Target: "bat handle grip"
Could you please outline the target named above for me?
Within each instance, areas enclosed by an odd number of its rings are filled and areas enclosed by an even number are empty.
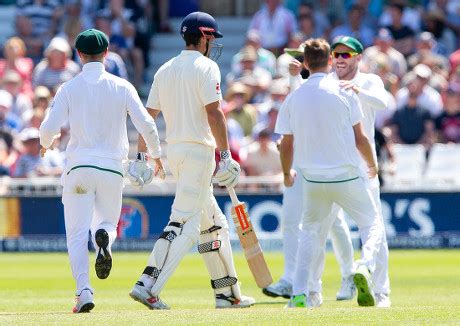
[[[235,206],[239,204],[240,203],[235,192],[234,188],[232,187],[228,187],[227,189],[231,199],[233,206]]]

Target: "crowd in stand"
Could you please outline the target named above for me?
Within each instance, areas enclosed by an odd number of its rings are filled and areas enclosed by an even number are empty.
[[[234,55],[230,73],[223,78],[227,86],[222,107],[228,122],[229,139],[234,157],[238,158],[247,175],[270,176],[282,173],[276,143],[279,137],[274,131],[278,111],[284,99],[289,93],[289,63],[293,58],[283,51],[285,47],[297,48],[309,37],[322,37],[330,41],[342,34],[358,38],[366,48],[362,56],[360,69],[364,72],[375,73],[381,77],[390,97],[389,109],[377,115],[376,126],[379,144],[390,153],[391,143],[423,144],[428,151],[434,142],[460,143],[460,0],[424,0],[415,1],[393,0],[320,0],[316,1],[294,0],[266,0],[252,18],[243,48]],[[80,72],[81,66],[73,46],[76,35],[86,28],[95,27],[105,32],[110,38],[110,51],[105,63],[107,71],[133,82],[139,90],[144,81],[144,72],[149,63],[150,38],[152,30],[170,32],[166,12],[169,1],[125,0],[17,0],[16,5],[15,34],[3,44],[3,56],[0,60],[0,174],[15,177],[42,176],[56,176],[62,172],[63,158],[59,153],[42,159],[39,155],[38,128],[57,88]],[[152,3],[158,3],[159,19],[154,19]],[[65,146],[67,135],[63,129],[60,150]],[[307,77],[309,72],[303,71],[303,78]]]

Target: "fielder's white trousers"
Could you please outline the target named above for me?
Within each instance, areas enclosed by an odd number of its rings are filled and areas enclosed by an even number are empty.
[[[296,259],[299,240],[300,225],[303,209],[303,185],[302,176],[299,171],[292,187],[286,187],[283,195],[282,216],[281,222],[283,239],[284,267],[284,273],[281,278],[290,284],[293,284],[296,263]],[[353,260],[353,249],[349,229],[344,217],[343,212],[339,214],[339,207],[335,204],[330,214],[337,217],[333,222],[331,230],[329,234],[331,238],[335,254],[340,267],[342,277],[348,277],[354,273]],[[313,264],[313,267],[322,272],[324,265],[324,255],[323,260]]]
[[[314,183],[303,180],[304,190],[304,202],[302,224],[297,255],[297,261],[293,286],[293,294],[297,295],[309,292],[322,292],[321,279],[322,271],[315,268],[311,265],[317,263],[324,254],[327,235],[335,219],[330,213],[334,203],[342,207],[354,220],[358,226],[362,244],[362,261],[370,270],[374,272],[376,256],[381,244],[383,233],[383,226],[371,194],[362,178],[340,183]]]
[[[108,232],[109,238],[109,250],[117,235],[116,230],[120,216],[122,200],[123,178],[122,176],[113,172],[100,170],[95,168],[82,167],[71,171],[66,175],[63,176],[63,190],[62,201],[64,205],[64,210],[67,245],[73,277],[75,278],[78,293],[85,288],[90,288],[89,275],[88,240],[88,235],[91,229],[92,239],[97,253],[97,247],[94,237],[97,230],[103,228]]]

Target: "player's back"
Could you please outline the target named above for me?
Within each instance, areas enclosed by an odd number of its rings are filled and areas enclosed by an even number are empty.
[[[166,140],[168,144],[183,142],[190,142],[201,143],[215,148],[215,141],[212,135],[207,118],[205,106],[221,99],[220,90],[220,73],[216,63],[197,51],[189,50],[183,50],[181,54],[167,62],[160,68],[155,76],[150,95],[147,103],[147,107],[161,110],[166,121]]]
[[[290,95],[288,105],[292,130],[294,134],[296,162],[301,169],[306,169],[310,175],[327,176],[337,175],[351,171],[355,171],[359,163],[359,157],[355,145],[353,126],[361,119],[362,115],[357,98],[352,99],[352,95],[340,89],[337,81],[331,78],[326,77],[326,74],[313,74],[300,88]]]

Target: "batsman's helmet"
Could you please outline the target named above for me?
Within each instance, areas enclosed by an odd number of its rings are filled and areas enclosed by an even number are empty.
[[[219,30],[216,22],[214,18],[210,15],[206,13],[197,11],[199,12],[194,12],[187,15],[183,20],[181,24],[181,35],[190,34],[194,34],[213,35],[215,38],[219,38],[223,37]]]

